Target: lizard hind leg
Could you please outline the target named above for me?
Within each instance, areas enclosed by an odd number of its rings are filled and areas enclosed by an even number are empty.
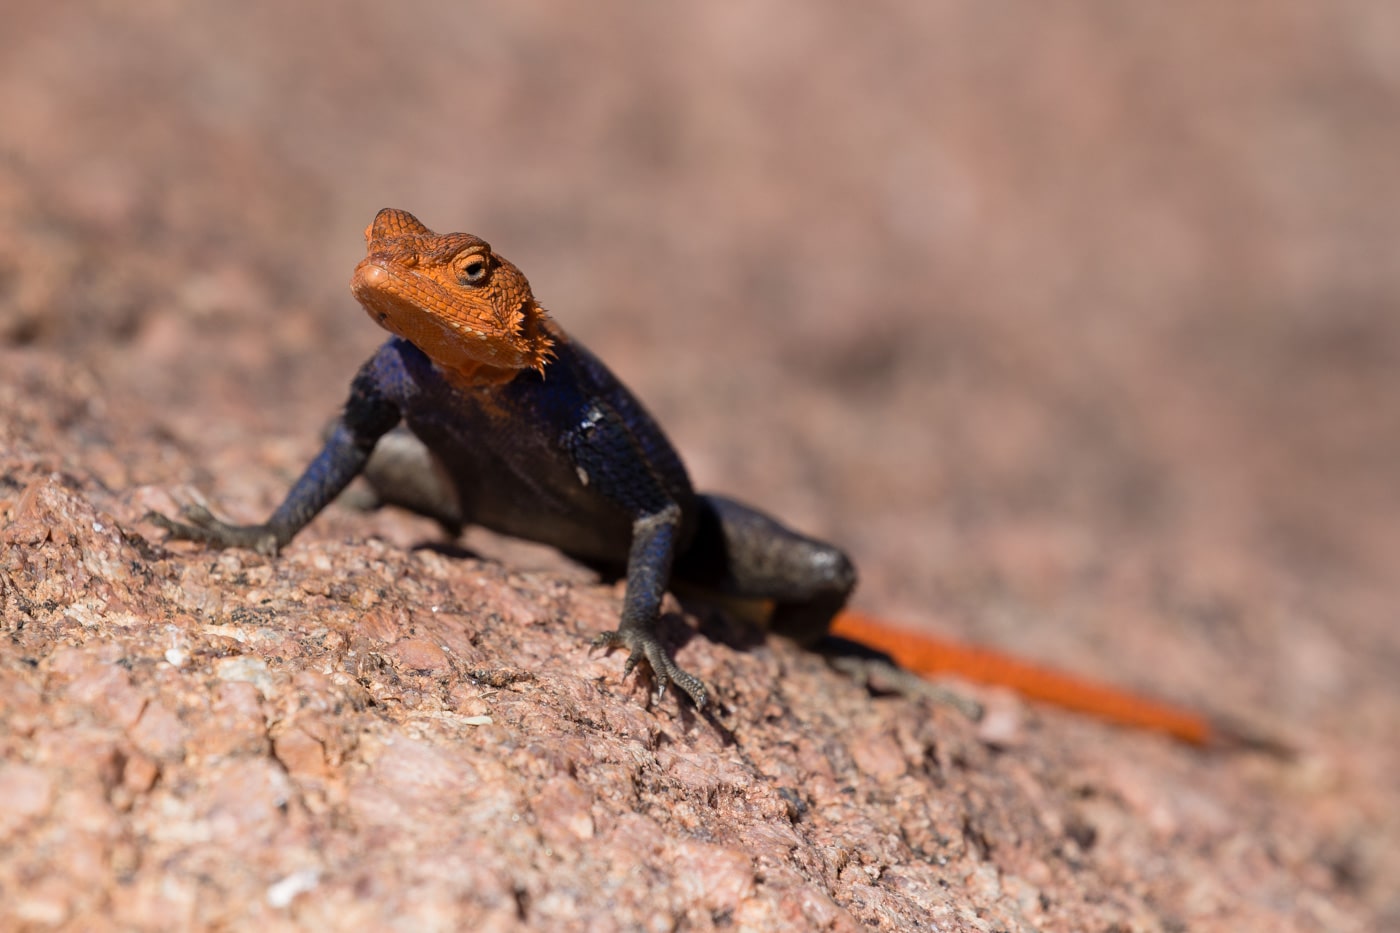
[[[867,687],[874,685],[912,697],[924,697],[956,709],[974,721],[982,716],[977,703],[932,684],[892,663],[883,653],[860,643],[847,643],[849,635],[838,631],[836,641],[818,645],[831,631],[833,619],[842,611],[856,582],[855,569],[846,554],[837,547],[793,531],[762,512],[718,496],[700,496],[699,519],[693,543],[678,560],[673,575],[678,581],[719,596],[742,600],[762,600],[773,604],[767,629],[827,654],[833,666]]]
[[[856,582],[855,568],[847,555],[837,547],[792,530],[761,511],[717,495],[698,496],[698,520],[692,544],[679,556],[672,575],[680,582],[727,597],[772,602],[773,610],[769,623],[770,630],[807,644],[824,636],[831,620],[844,606]]]

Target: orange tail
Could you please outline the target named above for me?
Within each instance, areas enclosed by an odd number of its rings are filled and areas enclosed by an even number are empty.
[[[846,611],[837,616],[830,627],[831,634],[867,645],[889,655],[900,666],[922,675],[949,674],[979,683],[1009,687],[1029,698],[1093,716],[1116,724],[1162,732],[1194,745],[1213,745],[1220,736],[1210,720],[1201,714],[1100,683],[1027,662],[995,651],[950,641],[884,623],[858,613]]]

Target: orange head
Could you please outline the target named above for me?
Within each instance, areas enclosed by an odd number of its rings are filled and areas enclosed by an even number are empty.
[[[475,385],[507,381],[519,370],[530,368],[542,371],[551,356],[552,339],[545,311],[539,307],[523,274],[512,264],[494,253],[486,242],[468,233],[435,234],[405,210],[383,209],[366,230],[367,256],[356,266],[351,283],[352,292],[372,318],[384,328],[414,344],[457,381]]]

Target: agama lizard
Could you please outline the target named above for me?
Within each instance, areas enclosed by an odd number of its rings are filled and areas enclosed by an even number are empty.
[[[175,537],[275,554],[361,473],[369,479],[381,501],[420,511],[455,531],[468,523],[547,544],[590,565],[625,572],[626,583],[619,627],[596,638],[595,645],[627,648],[626,674],[645,659],[660,690],[673,681],[701,708],[708,702],[703,682],[679,667],[657,637],[662,595],[672,583],[772,606],[770,629],[808,642],[828,632],[875,646],[914,671],[961,673],[974,679],[1006,683],[1030,695],[1200,743],[1213,739],[1213,727],[1203,716],[982,651],[944,643],[842,611],[857,579],[852,562],[840,548],[793,531],[765,513],[726,497],[695,492],[678,454],[640,402],[594,355],[564,332],[537,302],[522,272],[475,235],[434,233],[406,211],[385,208],[366,230],[367,254],[353,272],[351,291],[373,320],[394,335],[361,367],[323,448],[266,523],[244,526],[225,524],[200,507],[186,508],[184,522],[152,517]]]

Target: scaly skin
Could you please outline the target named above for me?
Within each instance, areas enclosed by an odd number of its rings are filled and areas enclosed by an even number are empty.
[[[152,517],[175,537],[274,554],[362,472],[382,502],[400,505],[435,518],[454,534],[468,523],[552,545],[589,564],[625,572],[627,582],[619,629],[599,636],[595,644],[629,649],[626,671],[647,660],[660,689],[674,681],[702,708],[708,697],[703,683],[676,665],[655,634],[662,595],[673,582],[729,599],[765,602],[775,631],[812,643],[829,631],[879,648],[910,669],[1010,685],[1032,696],[1129,725],[1158,729],[1197,744],[1218,741],[1222,731],[1203,716],[988,652],[942,642],[841,610],[855,582],[855,570],[842,550],[791,531],[763,513],[720,496],[696,494],[676,451],[645,409],[605,366],[552,322],[518,269],[472,234],[435,234],[406,211],[385,209],[366,230],[367,254],[352,274],[351,291],[374,321],[395,335],[362,367],[323,449],[265,524],[227,525],[201,509],[186,509],[184,522]]]

